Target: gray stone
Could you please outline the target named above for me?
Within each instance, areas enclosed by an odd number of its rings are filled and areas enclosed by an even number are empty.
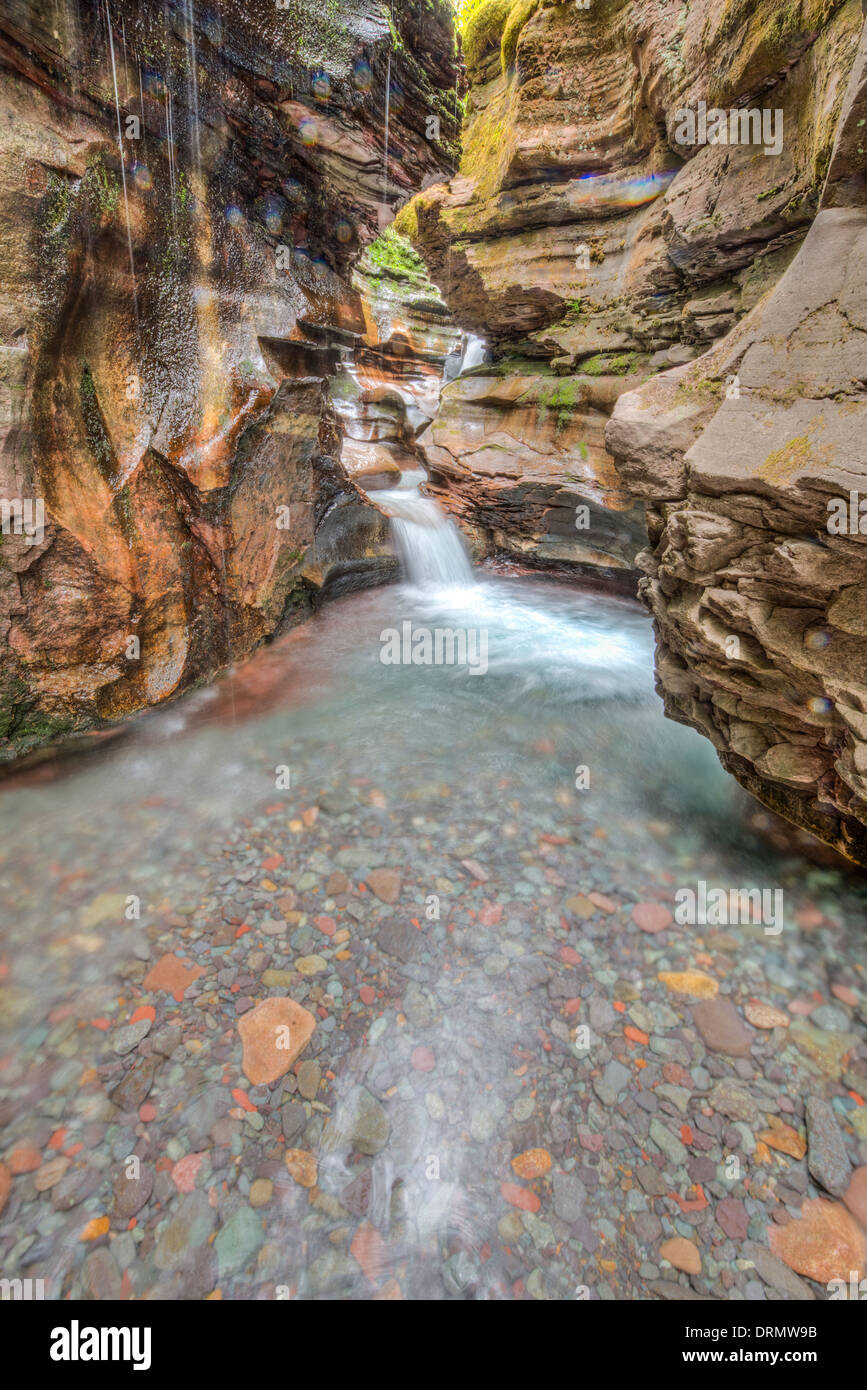
[[[587,1195],[586,1188],[577,1176],[571,1173],[555,1172],[552,1181],[554,1211],[559,1218],[570,1225],[574,1224],[582,1214]]]
[[[807,1161],[810,1173],[826,1191],[839,1198],[844,1194],[850,1182],[851,1166],[847,1154],[844,1140],[831,1106],[827,1101],[818,1097],[809,1097],[806,1102],[806,1119],[808,1146]]]
[[[370,1155],[378,1153],[386,1144],[389,1133],[389,1120],[382,1104],[364,1088],[359,1086],[349,1093],[337,1106],[323,1134],[322,1147],[327,1152],[354,1150]]]
[[[238,1209],[220,1229],[214,1242],[221,1277],[235,1272],[245,1267],[260,1248],[264,1240],[263,1220],[252,1207],[245,1205]]]
[[[741,1249],[741,1255],[745,1258],[751,1260],[762,1280],[776,1291],[788,1298],[799,1300],[815,1300],[816,1296],[811,1287],[768,1250],[754,1241],[744,1243]]]
[[[116,1053],[123,1055],[134,1049],[147,1035],[152,1025],[152,1020],[148,1018],[142,1018],[136,1022],[120,1028],[113,1036],[112,1045]]]
[[[669,1160],[673,1164],[679,1167],[685,1165],[690,1154],[680,1140],[667,1129],[655,1115],[650,1122],[650,1138]]]

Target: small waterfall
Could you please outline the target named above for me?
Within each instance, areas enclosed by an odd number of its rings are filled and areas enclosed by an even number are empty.
[[[190,101],[195,167],[200,180],[201,172],[200,130],[198,89],[197,57],[193,0],[188,0],[186,18],[186,37],[190,78]]]
[[[407,474],[404,478],[413,485],[375,492],[376,502],[390,518],[392,530],[406,576],[409,582],[421,588],[464,587],[475,583],[472,567],[457,527],[443,512],[434,500],[420,494],[416,474]]]
[[[121,108],[119,96],[111,18],[108,0],[105,0],[105,13],[110,52],[118,138],[118,145],[122,183],[131,276],[134,313],[137,327],[139,322],[135,266],[131,230],[126,178],[125,159],[121,121]]]
[[[383,173],[383,203],[388,210],[388,168],[389,146],[390,102],[391,68],[391,52],[387,59],[387,68],[385,90],[384,146]]]
[[[469,334],[467,340],[460,366],[459,375],[467,372],[485,361],[486,345],[483,339],[473,334]]]

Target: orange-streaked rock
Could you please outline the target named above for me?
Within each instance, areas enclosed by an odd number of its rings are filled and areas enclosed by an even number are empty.
[[[530,1190],[511,1183],[501,1182],[500,1187],[501,1194],[506,1202],[518,1209],[534,1213],[539,1211],[541,1204],[540,1198]]]
[[[641,930],[649,934],[653,934],[663,931],[672,924],[673,918],[671,912],[665,905],[650,901],[636,904],[632,911],[632,919]]]
[[[677,1269],[692,1275],[698,1275],[701,1271],[701,1255],[695,1244],[686,1238],[678,1236],[665,1241],[660,1249],[660,1256]]]
[[[205,973],[204,969],[189,961],[184,961],[169,951],[161,957],[143,979],[143,988],[150,990],[160,990],[171,994],[177,1003],[181,1002],[187,989],[194,981]]]
[[[315,1017],[305,1009],[287,997],[272,997],[264,1000],[239,1019],[238,1028],[243,1045],[243,1070],[252,1085],[270,1084],[285,1074],[309,1042],[316,1025]]]
[[[853,1270],[861,1280],[867,1249],[867,1237],[850,1211],[841,1203],[818,1198],[806,1200],[802,1205],[800,1218],[783,1226],[771,1225],[767,1231],[771,1252],[798,1273],[825,1284],[834,1279],[848,1280]]]
[[[350,1246],[350,1253],[355,1258],[368,1282],[374,1285],[378,1283],[387,1264],[387,1246],[379,1232],[365,1221],[357,1229]]]
[[[863,1165],[853,1171],[848,1187],[842,1199],[847,1208],[857,1217],[867,1231],[867,1165]]]
[[[534,1148],[517,1155],[512,1161],[512,1167],[515,1173],[520,1177],[528,1180],[540,1177],[550,1171],[552,1164],[551,1154],[543,1148]]]
[[[289,1174],[297,1184],[307,1189],[313,1189],[317,1184],[318,1168],[315,1156],[308,1151],[300,1149],[288,1149],[284,1156],[285,1165]]]
[[[787,1124],[781,1123],[760,1133],[756,1138],[769,1147],[799,1160],[805,1156],[807,1147],[806,1141],[797,1131]]]
[[[693,970],[670,972],[660,972],[657,977],[671,992],[684,994],[692,998],[707,999],[717,996],[719,988],[718,982],[704,972]]]
[[[759,1000],[751,999],[745,1006],[744,1012],[748,1022],[755,1027],[765,1029],[772,1029],[776,1027],[788,1027],[790,1022],[789,1016],[781,1010]]]

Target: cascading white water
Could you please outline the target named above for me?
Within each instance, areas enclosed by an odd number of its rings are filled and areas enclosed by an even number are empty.
[[[460,365],[459,376],[482,364],[485,359],[486,345],[484,339],[469,333]]]
[[[401,487],[375,492],[376,502],[390,518],[393,533],[406,576],[410,583],[421,588],[462,587],[474,584],[474,575],[458,528],[442,511],[434,500],[422,495],[417,484],[425,478],[420,472],[403,474]]]

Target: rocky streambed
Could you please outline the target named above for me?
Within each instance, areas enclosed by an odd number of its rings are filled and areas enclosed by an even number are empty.
[[[864,580],[857,491],[864,472],[864,29],[856,0],[789,6],[482,0],[455,41],[450,6],[234,4],[211,9],[111,0],[86,12],[14,2],[0,24],[1,173],[9,290],[0,305],[0,482],[29,522],[5,527],[0,550],[0,751],[10,773],[0,792],[0,884],[13,907],[0,956],[0,1260],[5,1278],[43,1278],[52,1298],[829,1299],[865,1268],[867,1157],[864,834]],[[763,106],[786,133],[778,150],[680,141],[683,109]],[[426,659],[440,636],[464,637],[473,662]],[[51,748],[74,732],[91,753],[67,762]],[[829,528],[829,504],[844,498],[857,524]]]
[[[0,1255],[6,1277],[44,1278],[51,1298],[824,1299],[864,1261],[867,1086],[864,884],[839,865],[810,863],[801,840],[739,790],[698,735],[665,719],[651,685],[649,623],[637,606],[538,581],[497,580],[424,592],[398,585],[338,600],[215,686],[141,720],[128,738],[61,776],[9,785],[0,798],[0,883],[16,914],[4,930]],[[485,624],[489,669],[382,664],[381,633],[408,620],[431,627]],[[678,902],[700,884],[769,892],[781,913],[680,922]]]

